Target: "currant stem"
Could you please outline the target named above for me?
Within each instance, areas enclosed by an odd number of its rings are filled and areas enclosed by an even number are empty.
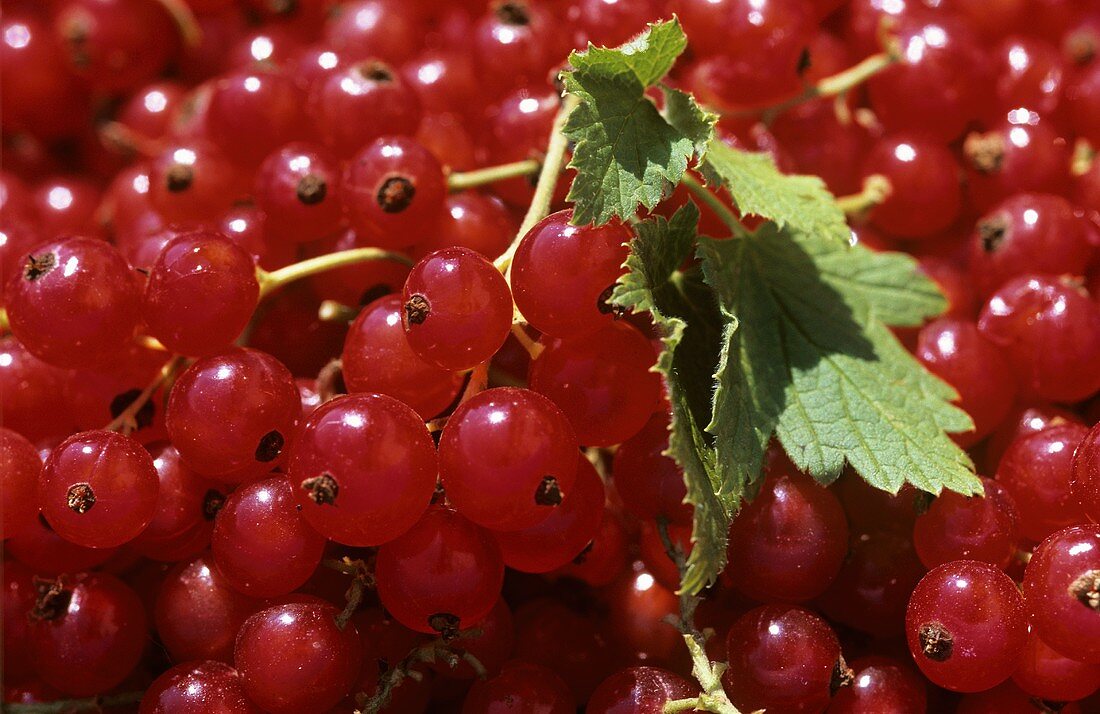
[[[10,332],[10,324],[7,312],[5,308],[0,308],[0,334],[5,334]]]
[[[156,0],[172,17],[179,30],[184,43],[187,47],[196,48],[201,45],[203,37],[202,30],[194,14],[185,0]]]
[[[452,191],[460,191],[479,186],[513,178],[527,176],[539,173],[542,163],[534,159],[520,161],[463,172],[451,173],[447,178],[448,189]]]
[[[138,413],[151,398],[153,394],[185,364],[186,358],[181,355],[173,355],[162,367],[156,376],[134,400],[114,419],[102,429],[109,431],[121,431],[128,436],[136,427],[136,417]]]
[[[720,219],[729,227],[735,237],[748,237],[748,232],[730,208],[715,194],[690,173],[685,173],[683,183],[692,193],[717,214]]]
[[[570,114],[579,103],[579,99],[572,95],[566,95],[554,121],[548,146],[542,164],[532,200],[515,238],[505,252],[493,262],[501,272],[507,274],[516,250],[521,240],[533,226],[549,214],[553,194],[563,163],[568,141],[562,130]]]
[[[741,115],[759,113],[763,122],[768,125],[778,116],[790,108],[817,98],[838,96],[850,90],[897,62],[900,58],[899,52],[892,49],[871,55],[855,65],[836,74],[821,79],[817,83],[807,86],[800,94],[763,110],[750,110],[734,113]]]
[[[519,344],[525,349],[532,360],[536,359],[544,349],[544,346],[531,338],[521,323],[513,323],[511,327],[511,332]]]
[[[119,694],[108,695],[79,699],[58,700],[49,702],[25,703],[6,703],[2,705],[3,712],[14,714],[74,714],[78,712],[100,712],[105,708],[126,706],[139,703],[143,699],[144,692],[128,692]]]
[[[859,193],[836,198],[836,202],[843,212],[849,216],[860,216],[866,213],[873,207],[882,203],[892,192],[892,187],[887,177],[877,174],[864,177],[862,189]]]
[[[318,319],[325,322],[335,322],[350,323],[354,321],[361,310],[333,300],[323,300],[319,306],[318,311]]]
[[[138,155],[147,158],[154,157],[161,152],[163,148],[162,144],[143,135],[116,121],[108,121],[98,126],[97,133],[101,142],[108,148],[123,154]]]
[[[412,267],[414,264],[412,260],[403,254],[372,247],[366,247],[331,253],[301,261],[270,272],[257,268],[257,278],[260,285],[260,300],[290,283],[309,276],[346,266],[374,260],[388,260]]]

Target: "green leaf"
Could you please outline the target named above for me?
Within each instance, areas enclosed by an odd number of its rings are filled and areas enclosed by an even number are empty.
[[[649,209],[668,196],[686,171],[693,154],[702,152],[711,137],[717,117],[700,109],[688,95],[672,90],[665,95],[669,102],[665,117],[645,92],[665,76],[686,46],[686,38],[677,20],[653,24],[639,36],[615,50],[589,45],[587,50],[570,54],[571,71],[563,73],[566,90],[580,99],[562,131],[576,144],[569,166],[577,172],[567,199],[575,203],[573,221],[578,224],[594,223],[601,224],[616,216],[623,218],[635,215],[639,204]]]
[[[787,175],[779,171],[770,155],[739,150],[731,147],[715,137],[711,141],[701,168],[708,182],[715,186],[725,186],[742,214],[754,214],[773,221],[781,228],[789,226],[798,231],[847,243],[851,235],[843,213],[821,179],[815,176]]]
[[[612,295],[613,302],[636,311],[649,311],[662,337],[664,348],[656,368],[665,378],[672,410],[668,453],[683,470],[690,500],[694,505],[693,547],[681,587],[694,594],[713,581],[724,566],[726,537],[730,519],[740,503],[740,494],[719,495],[727,479],[727,467],[718,461],[712,438],[701,429],[709,421],[714,367],[721,342],[720,318],[711,290],[703,283],[698,269],[684,272],[679,269],[694,250],[699,211],[690,201],[668,221],[659,216],[639,223],[626,266],[629,270]]]
[[[707,283],[714,289],[729,328],[718,370],[712,420],[705,429],[714,437],[718,462],[734,464],[730,492],[740,491],[758,475],[769,439],[775,433],[796,465],[827,484],[838,476],[847,461],[870,484],[895,493],[906,481],[933,494],[945,487],[968,494],[982,490],[968,457],[944,432],[973,428],[968,415],[948,402],[956,395],[950,387],[926,372],[886,328],[887,323],[912,325],[941,311],[944,302],[930,282],[915,271],[912,259],[894,254],[875,254],[862,247],[850,248],[822,236],[805,234],[767,223],[748,238],[721,241],[699,238],[699,253]]]

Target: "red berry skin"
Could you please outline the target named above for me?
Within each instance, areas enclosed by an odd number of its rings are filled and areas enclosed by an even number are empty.
[[[66,368],[89,367],[108,363],[125,348],[137,324],[138,285],[126,262],[114,247],[104,241],[75,237],[56,240],[39,246],[24,260],[22,271],[8,282],[5,300],[12,334],[35,356],[51,364]]]
[[[6,558],[3,563],[0,597],[0,616],[2,616],[2,629],[0,633],[2,640],[4,663],[4,674],[6,682],[17,682],[31,678],[35,672],[27,653],[29,649],[30,615],[37,597],[37,591],[34,585],[34,571],[16,560]]]
[[[572,211],[566,210],[549,215],[529,230],[520,243],[512,263],[511,284],[517,307],[532,326],[543,333],[559,337],[573,337],[594,332],[612,322],[613,307],[607,301],[608,293],[622,273],[632,233],[627,226],[615,221],[598,227],[571,225]]]
[[[327,602],[293,602],[267,608],[250,617],[241,628],[234,648],[234,663],[240,673],[247,696],[265,711],[274,714],[302,714],[326,712],[348,694],[358,678],[362,661],[362,648],[356,628],[350,623],[341,630],[334,621],[339,611]]]
[[[171,144],[152,160],[149,176],[149,194],[152,205],[168,221],[201,221],[230,208],[234,201],[244,193],[247,187],[241,185],[241,173],[219,149],[202,140],[186,140]]]
[[[52,451],[43,468],[38,488],[38,498],[44,515],[59,535],[81,545],[103,548],[118,546],[137,536],[150,522],[156,509],[159,486],[159,480],[151,457],[136,441],[120,434],[106,431],[90,431],[77,434],[64,441]]]
[[[600,587],[608,585],[618,579],[628,566],[628,537],[622,514],[610,506],[605,506],[604,513],[599,529],[588,546],[569,563],[557,570],[556,574],[571,577],[582,581],[593,587]],[[678,586],[678,572],[676,576]]]
[[[978,221],[970,240],[970,273],[984,295],[991,293],[1010,279],[1026,274],[1035,273],[1083,275],[1094,252],[1088,236],[1087,223],[1067,200],[1057,194],[1019,193],[1006,198]]]
[[[848,550],[848,525],[841,505],[833,493],[803,474],[780,474],[767,477],[755,498],[744,506],[731,525],[728,544],[729,565],[727,571],[737,589],[754,600],[770,602],[803,602],[818,596],[827,589],[839,572]]]
[[[999,569],[985,563],[964,560],[948,563],[930,571],[913,590],[906,615],[906,635],[910,651],[919,668],[933,683],[953,691],[964,692],[983,691],[1007,679],[1020,661],[1027,637],[1027,621],[1023,601],[1013,581]]]
[[[463,248],[449,248],[425,256],[410,272],[403,289],[405,312],[403,322],[410,346],[422,359],[443,369],[454,371],[470,369],[492,357],[505,341],[511,328],[513,311],[511,295],[505,278],[490,262],[476,252]]]
[[[837,637],[826,622],[808,610],[784,605],[766,605],[750,611],[734,622],[726,637],[730,666],[723,677],[723,683],[734,705],[744,712],[764,709],[774,712],[822,712],[830,701],[830,684],[841,653]]]
[[[658,667],[638,666],[620,670],[602,682],[593,693],[586,707],[587,714],[662,714],[666,702],[698,696],[698,686],[670,671]]]
[[[177,379],[169,397],[166,416],[166,423],[170,439],[186,464],[202,475],[231,483],[240,482],[277,466],[295,429],[301,414],[300,398],[292,374],[273,357],[257,350],[235,348],[198,360]]]
[[[349,328],[342,355],[344,381],[350,393],[369,392],[384,394],[406,403],[426,419],[434,417],[455,401],[464,379],[461,373],[441,369],[422,360],[410,347],[402,325],[403,301],[399,295],[387,295],[376,300],[363,309]]]
[[[484,681],[476,681],[467,695],[462,708],[463,714],[535,712],[542,714],[573,714],[576,710],[576,702],[566,683],[556,673],[544,666],[518,660],[506,662],[498,676]]]
[[[480,71],[479,76],[483,86],[493,95],[498,96],[511,89],[526,84],[537,84],[549,75],[551,65],[561,58],[556,53],[553,17],[542,7],[528,2],[516,2],[490,8],[477,22],[473,29],[472,48]]]
[[[220,573],[231,587],[251,597],[274,597],[291,592],[306,582],[320,563],[326,539],[311,528],[298,511],[293,489],[285,477],[276,476],[246,484],[232,493],[216,517],[211,542],[214,559]]]
[[[305,138],[304,94],[292,77],[277,70],[254,69],[226,75],[214,82],[211,92],[205,124],[207,136],[234,164],[244,167],[256,167],[274,149],[289,142]]]
[[[1036,705],[1033,697],[1024,692],[1010,679],[995,687],[980,693],[967,695],[962,697],[956,710],[956,714],[1042,714],[1043,705]],[[1076,702],[1070,702],[1061,709],[1062,714],[1080,714],[1082,710]]]
[[[149,524],[132,544],[135,550],[149,558],[156,560],[174,561],[196,554],[208,545],[216,510],[225,500],[225,487],[203,478],[182,463],[176,450],[171,444],[161,441],[147,446],[159,479],[159,488],[155,511]],[[187,543],[199,543],[195,550],[188,552]]]
[[[668,447],[669,415],[658,411],[642,430],[622,443],[615,453],[612,465],[612,476],[615,488],[627,511],[646,522],[663,518],[674,524],[691,524],[693,507],[686,502],[686,487],[683,473],[672,458],[664,454]]]
[[[157,593],[153,615],[157,632],[173,661],[214,660],[226,663],[232,662],[234,640],[242,623],[260,607],[260,602],[244,595],[233,589],[220,574],[211,555],[207,552],[175,565],[166,575]]]
[[[882,203],[874,207],[871,213],[871,221],[877,227],[893,235],[913,239],[931,236],[950,226],[958,216],[963,205],[958,164],[949,149],[918,135],[888,136],[878,141],[871,149],[863,164],[863,175],[880,174],[890,182],[892,192]]]
[[[422,115],[416,95],[389,66],[374,59],[346,65],[332,72],[322,83],[314,88],[309,99],[309,110],[325,145],[338,157],[347,157],[384,135],[413,136]]]
[[[1003,485],[990,479],[983,478],[984,496],[966,496],[945,490],[933,501],[928,510],[917,518],[913,533],[913,543],[917,553],[925,567],[932,568],[956,560],[977,560],[1005,569],[1015,554],[1019,537],[1015,502]]]
[[[117,553],[117,548],[90,548],[66,540],[56,533],[41,516],[34,520],[32,531],[8,539],[5,543],[6,551],[23,564],[34,569],[34,572],[42,576],[78,572],[91,569],[104,563]]]
[[[1022,659],[1012,676],[1013,681],[1026,693],[1040,699],[1054,701],[1072,701],[1084,698],[1100,689],[1100,664],[1092,664],[1076,661],[1060,654],[1044,643],[1033,630],[1029,635]]]
[[[531,388],[547,397],[561,408],[572,424],[580,443],[589,446],[607,446],[625,441],[640,432],[657,406],[661,388],[660,377],[649,371],[656,359],[652,345],[637,329],[623,322],[615,322],[594,334],[575,339],[542,337],[539,342],[545,349],[532,361],[529,376]]]
[[[37,451],[29,441],[17,432],[0,427],[0,513],[3,517],[0,523],[0,540],[31,532],[35,525],[39,508],[36,491],[42,469],[42,462]]]
[[[112,575],[104,573],[59,576],[63,592],[56,604],[56,609],[43,618],[32,618],[30,634],[30,655],[39,676],[46,684],[70,696],[83,697],[103,693],[121,683],[139,662],[147,637],[146,617],[141,601],[135,592]]]
[[[557,407],[539,394],[521,388],[503,387],[481,392],[460,405],[448,420],[440,440],[440,478],[450,501],[462,515],[481,526],[504,531],[531,528],[547,518],[561,500],[554,496],[570,495],[577,475],[577,441],[567,419]]]
[[[1073,284],[1053,276],[1025,275],[1010,280],[992,295],[983,309],[978,323],[979,329],[986,338],[1004,350],[1016,373],[1021,393],[1028,397],[1070,403],[1085,399],[1100,389],[1100,305]]]
[[[304,423],[288,457],[287,471],[302,516],[321,534],[339,543],[359,547],[379,545],[400,535],[415,523],[427,508],[435,488],[438,468],[435,446],[421,418],[411,408],[391,397],[379,394],[359,394],[338,397],[317,408]]]
[[[1045,643],[1057,652],[1076,661],[1100,665],[1100,614],[1090,593],[1095,593],[1100,572],[1100,525],[1090,524],[1070,527],[1053,534],[1038,545],[1025,572],[1023,590],[1032,626]]]
[[[1100,423],[1092,428],[1076,448],[1074,455],[1071,487],[1073,495],[1077,498],[1088,518],[1094,522],[1100,522]]]
[[[515,630],[512,612],[505,600],[501,598],[487,616],[471,626],[483,633],[475,637],[458,637],[452,641],[452,645],[472,654],[483,665],[490,677],[500,672],[502,666],[511,656],[515,642]],[[462,661],[452,668],[448,664],[436,661],[432,668],[440,675],[449,679],[472,680],[479,675],[468,662]]]
[[[1072,128],[1076,134],[1087,139],[1094,145],[1100,144],[1100,129],[1097,128],[1095,118],[1100,112],[1100,63],[1092,62],[1075,73],[1067,83],[1064,92],[1064,103]]]
[[[546,573],[569,563],[580,554],[597,533],[603,517],[605,496],[603,483],[592,464],[581,455],[578,460],[576,480],[572,488],[565,492],[562,502],[537,524],[528,528],[504,532],[494,531],[494,535],[500,547],[505,564],[514,570],[531,573]]]
[[[990,132],[969,134],[963,146],[964,164],[967,170],[968,198],[977,209],[984,210],[1010,195],[1024,191],[1055,193],[1064,193],[1069,189],[1071,149],[1068,141],[1047,121],[1040,121],[1039,115],[1029,109],[1019,108],[1008,112],[1008,119]]]
[[[339,174],[336,162],[321,148],[307,143],[295,142],[281,147],[267,156],[257,172],[254,193],[257,205],[266,215],[270,229],[268,235],[284,243],[302,243],[320,239],[335,233],[342,223],[342,212],[339,196]]]
[[[64,233],[72,233],[97,238],[102,229],[94,215],[101,200],[101,190],[93,183],[78,177],[54,176],[38,185],[31,197],[31,209],[36,212],[39,231],[43,236],[51,238]]]
[[[142,698],[138,714],[187,714],[200,711],[212,714],[261,714],[261,710],[247,698],[240,674],[226,663],[213,661],[193,661],[178,665],[165,672],[150,685]]]
[[[985,471],[995,473],[1002,457],[1012,443],[1022,436],[1040,431],[1052,425],[1069,422],[1084,425],[1076,413],[1061,407],[1050,405],[1032,403],[1017,407],[986,442],[985,449]]]
[[[894,714],[924,714],[927,710],[927,695],[925,682],[910,665],[888,657],[876,656],[866,656],[849,663],[853,676],[851,685],[840,688],[836,693],[827,711],[831,714],[880,714],[885,711]]]
[[[379,548],[375,572],[381,604],[403,625],[418,632],[433,633],[455,626],[461,629],[485,617],[492,609],[500,595],[504,568],[499,549],[491,535],[449,508],[433,505],[409,531]]]
[[[474,250],[490,260],[496,259],[509,247],[518,227],[518,223],[509,209],[498,196],[468,191],[446,196],[443,216],[437,230],[429,233],[415,248],[425,254],[450,247],[462,247]]]
[[[189,355],[205,355],[229,346],[247,324],[256,306],[259,290],[255,264],[251,255],[233,241],[218,232],[201,230],[180,235],[166,245],[150,270],[142,305],[142,316],[152,335],[173,352]]]
[[[421,241],[436,228],[441,218],[446,192],[446,183],[441,164],[424,146],[411,137],[388,135],[380,137],[354,154],[345,168],[341,189],[341,198],[351,226],[373,245],[385,248],[402,248]]]
[[[1012,443],[1002,458],[996,476],[998,482],[1009,492],[1017,506],[1021,535],[1037,542],[1064,527],[1084,522],[1086,518],[1078,500],[1072,494],[1073,457],[1074,451],[1087,435],[1087,429],[1080,424],[1067,423],[1053,425],[1041,431],[1020,437]]]

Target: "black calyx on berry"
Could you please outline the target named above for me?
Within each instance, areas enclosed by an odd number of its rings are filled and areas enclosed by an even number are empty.
[[[420,294],[414,294],[405,302],[404,309],[405,320],[408,325],[418,325],[423,323],[428,317],[430,313],[430,305],[426,297]]]
[[[1069,589],[1070,594],[1083,605],[1100,614],[1100,570],[1089,570],[1074,580]]]
[[[263,436],[257,446],[255,453],[256,460],[262,463],[266,463],[274,460],[280,455],[285,444],[285,439],[281,433],[276,430],[272,430]]]
[[[391,176],[384,181],[378,191],[376,198],[379,205],[385,213],[399,213],[404,211],[412,204],[416,191],[414,184],[406,176]]]
[[[54,251],[37,255],[32,254],[28,255],[23,274],[25,279],[30,282],[35,281],[49,272],[57,265],[57,257]]]
[[[979,133],[975,132],[968,135],[964,141],[963,150],[964,154],[973,168],[982,173],[988,174],[997,172],[1001,169],[1005,153],[1004,139],[1000,132]]]
[[[434,614],[428,617],[428,625],[435,631],[440,633],[440,637],[446,642],[457,637],[459,631],[460,619],[454,614],[444,612]]]
[[[393,71],[388,64],[376,59],[371,59],[360,63],[353,70],[366,80],[378,83],[389,83],[395,81],[395,76]]]
[[[188,190],[191,186],[194,180],[194,169],[189,165],[181,163],[173,163],[168,169],[165,176],[166,188],[173,193],[179,193]]]
[[[224,505],[226,501],[226,495],[214,489],[210,489],[205,493],[202,506],[204,519],[211,522]]]
[[[515,26],[527,26],[530,22],[530,14],[526,3],[510,0],[500,4],[495,11],[497,17],[503,24]]]
[[[96,504],[96,497],[90,484],[83,482],[71,485],[67,492],[67,505],[70,509],[79,514],[83,514],[89,511]]]
[[[296,188],[296,195],[299,201],[305,205],[315,205],[322,202],[325,198],[327,194],[327,184],[323,178],[315,174],[307,174],[300,179]]]
[[[62,575],[54,579],[34,578],[33,582],[37,595],[35,602],[31,609],[30,616],[33,620],[55,620],[67,611],[73,592],[65,586]]]
[[[927,658],[937,662],[944,662],[951,658],[953,651],[953,635],[943,624],[937,621],[933,621],[921,625],[918,632],[919,640],[922,652]]]
[[[322,473],[321,475],[303,480],[300,485],[302,489],[306,491],[309,498],[318,505],[336,505],[336,501],[339,491],[339,486],[333,475],[326,473]]]
[[[839,655],[832,672],[830,683],[830,694],[835,695],[838,691],[844,687],[851,686],[854,681],[854,672],[847,664],[843,655]]]
[[[976,227],[983,251],[987,253],[992,253],[996,251],[1005,240],[1008,230],[1008,219],[1004,216],[1000,215],[996,215],[979,221]]]
[[[560,505],[563,499],[563,495],[555,477],[547,475],[542,480],[537,487],[534,498],[537,505],[554,507]]]

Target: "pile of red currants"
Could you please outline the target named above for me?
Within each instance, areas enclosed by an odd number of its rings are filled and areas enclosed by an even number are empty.
[[[3,158],[0,180],[0,449],[4,711],[271,714],[398,712],[654,714],[681,711],[862,714],[1100,712],[1100,123],[1100,4],[1092,0],[189,0],[5,0],[0,22]],[[851,472],[823,487],[772,447],[758,491],[731,523],[726,570],[699,598],[677,592],[694,520],[681,470],[668,455],[670,408],[655,365],[662,343],[647,314],[629,314],[611,300],[634,236],[632,220],[574,227],[566,201],[571,170],[539,176],[563,104],[558,75],[571,49],[618,44],[675,13],[689,38],[688,54],[668,80],[721,115],[720,140],[771,156],[784,172],[820,175],[836,196],[857,195],[872,174],[888,188],[850,214],[854,239],[873,249],[909,251],[949,299],[942,318],[896,335],[927,369],[953,386],[976,428],[955,437],[983,474],[984,497],[877,491]],[[713,208],[702,207],[701,232],[724,235]],[[689,194],[678,187],[655,211],[668,216]]]

